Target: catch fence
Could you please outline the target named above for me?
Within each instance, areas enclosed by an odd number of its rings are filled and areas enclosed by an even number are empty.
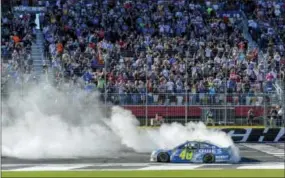
[[[167,123],[177,122],[183,124],[190,122],[203,122],[209,125],[235,125],[244,126],[249,125],[262,126],[282,126],[283,122],[282,118],[277,118],[276,122],[272,125],[269,123],[271,117],[270,113],[272,108],[276,107],[275,102],[277,94],[273,93],[241,94],[202,94],[182,93],[176,94],[162,93],[152,94],[154,93],[142,94],[122,94],[108,93],[101,96],[104,101],[107,108],[111,103],[115,105],[119,105],[129,110],[138,118],[141,126],[155,126],[161,124],[162,122]],[[252,124],[247,121],[249,109],[253,109],[254,117]],[[208,116],[212,113],[212,118]]]
[[[279,95],[276,93],[255,93],[251,94],[241,93],[210,94],[202,93],[151,93],[129,93],[125,94],[113,93],[108,93],[103,91],[99,96],[101,101],[93,106],[105,110],[107,117],[110,113],[110,107],[117,105],[129,110],[139,121],[141,126],[157,126],[163,123],[170,123],[177,122],[183,124],[190,122],[203,122],[207,125],[222,125],[227,126],[231,125],[240,126],[264,126],[279,127],[284,125],[284,118],[278,116],[274,123],[270,123],[272,108],[276,107],[276,100],[278,100]],[[76,92],[71,92],[66,95],[73,102],[78,102],[78,97]],[[251,108],[253,112],[254,118],[252,123],[248,123],[248,113]],[[2,92],[2,99],[4,99],[10,95],[13,95],[13,92],[5,93]],[[91,100],[87,93],[86,98],[87,103]],[[25,93],[20,94],[24,97]],[[212,113],[212,117],[208,116]]]

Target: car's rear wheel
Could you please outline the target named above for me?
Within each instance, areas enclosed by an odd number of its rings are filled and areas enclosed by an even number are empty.
[[[158,162],[169,162],[170,161],[170,157],[169,157],[168,153],[164,152],[162,152],[158,154],[157,159]]]
[[[203,158],[203,163],[214,163],[215,161],[215,156],[214,155],[209,153],[210,154],[205,154]]]

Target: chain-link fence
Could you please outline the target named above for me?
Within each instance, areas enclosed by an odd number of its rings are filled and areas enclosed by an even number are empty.
[[[209,125],[250,125],[261,126],[268,125],[270,118],[270,108],[275,105],[271,102],[275,99],[273,94],[266,94],[262,93],[250,95],[246,94],[213,94],[215,95],[205,94],[181,93],[180,94],[158,93],[139,94],[137,93],[122,94],[108,93],[106,100],[106,107],[111,103],[121,106],[131,111],[139,119],[141,126],[153,126],[163,122],[169,123],[176,122],[184,124],[188,122],[197,122],[201,121]],[[282,126],[282,119],[276,119],[276,126]],[[251,119],[249,113],[250,109],[254,113]]]
[[[285,82],[284,78],[281,78],[280,82],[281,94],[280,92],[281,98],[281,105],[280,103],[281,109],[280,109],[281,111],[279,113],[280,117],[280,119],[281,117],[283,121],[285,121]],[[283,122],[283,125],[281,126],[285,127],[285,122]]]
[[[270,93],[240,94],[225,94],[181,93],[177,94],[171,93],[129,93],[125,94],[113,93],[107,93],[101,90],[101,96],[99,96],[101,102],[100,107],[106,108],[105,112],[107,116],[109,111],[108,109],[112,106],[117,105],[129,110],[138,118],[141,126],[154,126],[159,125],[163,122],[168,123],[176,122],[184,124],[190,122],[203,122],[208,125],[234,125],[245,126],[249,125],[258,126],[274,126],[281,127],[284,123],[284,119],[281,117],[276,118],[274,125],[270,125],[271,115],[272,109],[274,109],[276,105],[274,101],[278,95]],[[13,92],[2,92],[2,100],[10,96],[8,95],[13,95]],[[67,97],[72,98],[76,98],[76,92],[69,92]],[[250,115],[250,110],[252,111],[253,115]],[[25,96],[25,92],[20,94]]]
[[[165,93],[154,91],[149,91],[148,87],[142,91],[134,93],[128,92],[110,92],[107,86],[99,89],[97,85],[97,91],[101,94],[100,99],[106,108],[108,108],[113,105],[119,105],[129,110],[138,118],[141,126],[153,126],[161,124],[163,122],[167,123],[178,122],[184,124],[188,122],[196,122],[201,121],[209,125],[237,125],[274,126],[281,127],[284,123],[284,117],[277,117],[274,125],[270,122],[272,114],[272,109],[278,105],[284,107],[284,93],[281,102],[280,100],[280,96],[277,92],[253,93],[248,93],[244,92],[240,93],[228,93],[226,89],[224,89],[224,93],[196,93],[189,90],[179,92]],[[8,97],[8,91],[11,96],[10,88],[1,93],[3,97]],[[25,84],[21,82],[18,85],[18,89],[23,89]],[[253,113],[252,117],[249,115],[251,108]],[[84,87],[88,87],[89,84],[84,84]],[[104,82],[108,76],[105,76]],[[109,113],[107,109],[105,114]],[[144,84],[148,83],[144,80]]]

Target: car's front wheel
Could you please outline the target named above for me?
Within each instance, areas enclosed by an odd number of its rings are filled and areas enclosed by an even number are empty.
[[[157,159],[158,162],[169,162],[170,161],[170,157],[168,153],[164,152],[162,152],[158,154]]]
[[[214,155],[209,153],[210,154],[205,154],[203,158],[203,163],[214,163],[215,161],[215,156]]]

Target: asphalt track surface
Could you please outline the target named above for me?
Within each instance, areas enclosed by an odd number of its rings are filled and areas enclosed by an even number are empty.
[[[104,157],[83,158],[61,159],[21,159],[9,157],[2,157],[1,164],[78,164],[101,163],[149,163],[150,153],[123,152],[115,157],[108,157],[110,158]],[[283,164],[285,160],[284,155],[284,143],[260,144],[253,144],[247,143],[245,144],[235,144],[239,147],[241,158],[242,156],[241,160],[239,164],[267,162],[283,162]],[[253,149],[252,146],[259,147],[265,146],[271,147],[271,151],[264,150],[264,148],[260,150],[261,149]],[[274,149],[279,150],[283,150],[283,152],[277,156],[273,154],[275,152]]]

